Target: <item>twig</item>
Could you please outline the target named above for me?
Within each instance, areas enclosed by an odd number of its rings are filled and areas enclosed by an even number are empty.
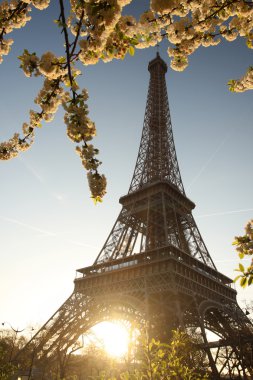
[[[78,25],[78,28],[76,36],[74,41],[73,46],[71,50],[71,54],[70,52],[71,57],[73,56],[77,43],[80,33],[82,25],[82,23],[84,16],[84,11],[83,9],[80,17],[80,19],[77,25]]]
[[[28,6],[28,4],[23,2],[24,1],[20,1],[15,9],[10,13],[9,17],[7,17],[5,21],[10,21],[15,14],[17,13],[18,14],[23,12],[21,11],[24,11]],[[3,28],[0,34],[0,41],[2,40],[3,36],[6,32],[5,33],[5,28]]]
[[[67,64],[66,62],[68,73],[69,79],[70,81],[71,89],[73,96],[74,101],[75,99],[75,92],[72,87],[73,85],[73,78],[71,70],[71,56],[69,46],[70,46],[69,43],[68,31],[67,31],[65,15],[64,8],[63,0],[59,0],[61,12],[61,15],[60,15],[62,22],[62,26],[65,39],[65,43],[67,59]]]

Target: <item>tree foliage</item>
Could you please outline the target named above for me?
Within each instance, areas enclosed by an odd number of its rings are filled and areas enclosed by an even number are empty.
[[[24,346],[26,342],[26,338],[23,336],[18,337],[16,331],[8,330],[1,330],[2,335],[0,341],[0,380],[9,380],[12,375],[16,372],[17,368],[17,364],[13,360],[18,351]]]
[[[191,380],[201,380],[208,379],[207,368],[205,365],[205,359],[196,346],[185,332],[179,330],[175,330],[169,343],[162,343],[154,339],[150,341],[142,337],[140,341],[140,345],[136,359],[136,364],[134,369],[125,371],[118,377],[109,375],[105,373],[98,378],[101,380],[116,380],[119,378],[122,380]]]
[[[16,369],[15,365],[11,362],[9,357],[8,356],[10,348],[10,342],[9,342],[5,339],[2,338],[0,341],[0,379],[3,380],[7,380],[9,379],[11,375],[13,375]]]
[[[253,256],[253,220],[250,220],[245,227],[245,235],[241,236],[236,236],[233,245],[235,245],[240,259],[242,259],[249,256]],[[235,270],[241,273],[233,280],[235,281],[240,280],[240,284],[242,287],[246,287],[247,285],[251,285],[253,281],[253,259],[252,257],[251,262],[251,263],[248,267],[244,267],[243,263],[239,263],[239,267]]]
[[[88,96],[87,90],[78,88],[77,78],[81,71],[74,66],[78,61],[86,65],[95,64],[100,60],[108,62],[114,59],[123,59],[128,52],[132,56],[136,49],[148,48],[157,44],[163,39],[167,41],[171,67],[175,70],[183,71],[188,66],[188,57],[201,46],[207,47],[217,45],[223,40],[232,41],[239,37],[245,38],[248,47],[253,49],[253,4],[251,0],[150,0],[150,8],[137,19],[132,15],[122,15],[124,7],[133,2],[132,0],[72,0],[68,1],[59,0],[59,17],[55,22],[63,35],[66,55],[57,57],[53,52],[46,52],[40,56],[25,49],[20,58],[20,65],[26,76],[42,76],[45,82],[34,101],[40,109],[30,110],[30,121],[22,124],[23,135],[16,133],[8,141],[0,143],[0,160],[7,160],[30,148],[34,140],[36,129],[41,127],[43,122],[50,122],[61,104],[65,111],[64,121],[67,127],[67,135],[77,145],[76,150],[86,170],[92,197],[95,202],[100,201],[106,192],[106,178],[97,171],[101,162],[96,158],[99,152],[90,142],[96,134],[95,124],[88,116],[87,100]],[[10,51],[13,41],[8,35],[15,29],[23,27],[30,21],[33,6],[43,12],[49,5],[51,0],[11,0],[0,3],[0,62]],[[250,67],[241,79],[229,81],[230,90],[240,92],[253,88],[253,67]]]
[[[37,365],[34,361],[34,349],[22,350],[27,340],[22,336],[18,338],[10,330],[0,341],[0,380],[8,380],[14,373],[30,373],[35,379],[43,373],[45,377],[54,380],[76,380],[86,378],[92,380],[178,380],[200,380],[208,379],[208,365],[204,351],[199,349],[197,344],[198,342],[193,332],[189,335],[185,332],[176,329],[172,334],[171,340],[167,343],[162,343],[154,339],[149,340],[146,335],[140,335],[134,344],[135,348],[129,357],[129,352],[124,360],[117,360],[107,354],[102,348],[92,344],[87,345],[79,352],[77,352],[78,346],[71,351],[65,352],[58,352],[55,358],[47,357]]]

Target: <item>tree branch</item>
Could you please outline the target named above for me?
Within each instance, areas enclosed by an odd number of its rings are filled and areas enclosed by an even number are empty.
[[[73,95],[73,99],[75,100],[75,92],[72,87],[73,85],[73,78],[71,68],[71,55],[69,47],[70,47],[68,34],[66,22],[65,15],[63,0],[59,0],[61,12],[61,15],[60,15],[62,22],[62,26],[65,39],[65,48],[67,59],[67,63],[66,63],[68,71],[68,74],[71,86],[71,90]]]
[[[28,4],[23,2],[24,1],[20,1],[17,6],[17,7],[13,9],[14,10],[10,13],[9,17],[5,18],[7,19],[3,21],[7,22],[10,21],[14,15],[15,16],[17,14],[21,14],[28,6]],[[5,29],[4,26],[0,34],[0,43],[3,38],[3,36],[5,33]]]

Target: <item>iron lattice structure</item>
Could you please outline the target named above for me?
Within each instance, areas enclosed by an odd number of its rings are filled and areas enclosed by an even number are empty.
[[[156,58],[149,63],[150,79],[143,131],[135,169],[128,194],[120,198],[122,209],[103,247],[93,265],[79,270],[73,293],[59,309],[45,324],[28,344],[26,348],[34,347],[34,360],[38,365],[47,357],[56,357],[58,352],[64,352],[76,343],[80,335],[102,320],[121,319],[140,324],[147,320],[152,335],[165,339],[170,335],[171,330],[179,326],[194,329],[199,334],[200,346],[208,358],[212,378],[248,379],[253,375],[252,358],[253,329],[250,322],[236,302],[236,292],[231,286],[232,280],[218,272],[202,239],[191,212],[196,205],[186,197],[179,169],[173,137],[165,77],[167,66],[158,53]],[[211,341],[207,330],[217,335],[216,341]]]

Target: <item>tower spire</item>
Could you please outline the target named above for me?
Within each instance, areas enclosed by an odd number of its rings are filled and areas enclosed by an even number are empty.
[[[216,269],[204,243],[191,213],[195,205],[186,197],[179,169],[174,142],[165,77],[167,66],[158,53],[156,57],[149,62],[148,69],[150,73],[150,77],[143,129],[139,151],[135,168],[128,194],[119,199],[123,207],[115,224],[96,260],[94,265],[113,260],[120,259],[136,254],[164,247],[174,247],[199,260],[209,267]]]
[[[146,185],[159,180],[167,181],[174,185],[180,192],[184,194],[184,190],[177,159],[174,142],[171,121],[167,92],[165,77],[167,70],[167,65],[161,58],[158,51],[155,59],[149,62],[148,69],[150,73],[150,79],[144,120],[143,131],[138,156],[132,180],[130,185],[129,192],[132,192]]]

